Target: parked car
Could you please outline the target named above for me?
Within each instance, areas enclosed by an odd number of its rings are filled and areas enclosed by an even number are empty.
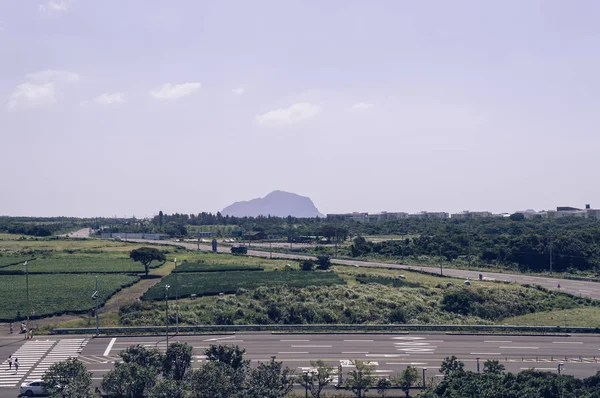
[[[28,383],[22,383],[20,389],[20,395],[24,395],[28,397],[37,396],[43,396],[48,395],[44,389],[42,385],[43,380],[38,379],[32,381]]]

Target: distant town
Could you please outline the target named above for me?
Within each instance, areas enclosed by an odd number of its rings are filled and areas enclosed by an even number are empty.
[[[460,219],[487,218],[492,217],[509,217],[511,213],[501,213],[497,214],[487,211],[472,211],[466,210],[459,213],[435,212],[430,212],[424,211],[417,213],[395,212],[389,212],[383,211],[379,213],[371,214],[364,212],[358,212],[335,214],[326,214],[327,219],[336,220],[364,222],[375,222],[387,220],[410,219],[449,219],[447,218]],[[512,214],[521,214],[527,219],[536,217],[553,219],[565,217],[573,217],[586,218],[600,220],[600,209],[592,209],[590,204],[586,204],[584,209],[564,206],[558,207],[554,210],[545,210],[541,211],[529,210],[518,211]]]

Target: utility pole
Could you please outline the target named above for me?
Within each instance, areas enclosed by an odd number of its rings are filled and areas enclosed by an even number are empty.
[[[169,335],[168,328],[169,324],[168,305],[168,290],[170,287],[169,285],[165,285],[165,304],[166,320],[166,324],[165,322],[166,328],[166,343],[167,349],[168,351],[169,341]]]
[[[443,276],[443,265],[442,260],[441,245],[439,248],[439,258],[440,272],[440,276]]]
[[[552,236],[550,236],[549,253],[549,265],[551,275],[553,271],[553,252],[552,254],[553,247]]]
[[[96,275],[95,286],[95,294],[94,292],[95,300],[95,310],[96,332],[96,336],[99,336],[99,316],[98,311],[99,303],[98,278]]]
[[[269,245],[270,257],[268,258],[272,259],[272,243],[270,239],[269,241]]]
[[[177,264],[176,259],[175,257],[174,262],[175,267],[174,270],[176,279],[175,282],[175,291],[176,311],[176,334],[178,334],[179,316],[178,297],[178,281]]]
[[[26,271],[26,308],[27,314],[26,319],[27,319],[26,323],[26,327],[29,327],[29,318],[30,314],[29,301],[29,297],[28,278],[28,263],[26,260],[24,264],[25,265]]]

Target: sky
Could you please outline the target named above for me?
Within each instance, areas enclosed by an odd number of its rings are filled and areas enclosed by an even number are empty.
[[[419,1],[285,0],[169,0],[0,0],[0,216],[152,216],[160,210],[167,213],[215,212],[236,201],[261,197],[277,189],[309,196],[322,213],[398,211],[477,211],[509,212],[531,208],[539,210],[561,206],[600,207],[600,133],[600,2],[593,0]]]

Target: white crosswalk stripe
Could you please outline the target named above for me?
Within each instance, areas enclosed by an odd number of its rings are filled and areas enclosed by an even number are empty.
[[[87,343],[89,339],[63,339],[58,341],[58,342],[35,368],[31,372],[26,379],[27,383],[36,379],[40,379],[52,364],[66,360],[70,358],[77,358]]]
[[[13,361],[18,359],[19,365],[18,371],[15,370],[15,366],[13,365],[12,369],[9,369],[8,358],[1,364],[0,377],[0,387],[14,387],[20,385],[21,380],[48,351],[56,344],[56,340],[31,340],[26,342],[12,354]]]

